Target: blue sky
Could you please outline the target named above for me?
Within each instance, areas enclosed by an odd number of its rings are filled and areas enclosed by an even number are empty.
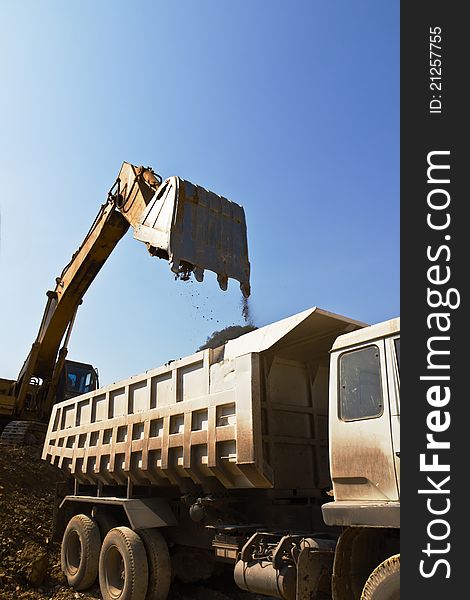
[[[251,307],[255,323],[260,326],[316,305],[369,323],[399,315],[399,3],[382,0],[351,2],[182,0],[178,2],[5,2],[0,19],[1,115],[0,141],[1,209],[0,269],[3,290],[0,299],[0,376],[15,378],[34,340],[45,303],[45,294],[82,240],[124,161],[151,166],[165,178],[177,174],[242,204],[246,211],[252,278]],[[164,261],[153,260],[129,232],[105,265],[81,305],[69,348],[69,357],[97,365],[104,385],[193,352],[213,330],[242,321],[238,286],[232,283],[227,293],[220,292],[213,276],[201,284],[175,283]]]

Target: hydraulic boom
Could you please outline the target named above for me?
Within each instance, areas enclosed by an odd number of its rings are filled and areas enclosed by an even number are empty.
[[[202,281],[205,269],[215,271],[221,289],[226,289],[228,278],[239,280],[243,296],[248,297],[250,293],[248,255],[245,216],[242,207],[212,192],[177,177],[171,177],[165,181],[150,168],[138,167],[124,162],[117,178],[84,240],[56,281],[55,288],[47,292],[47,302],[38,333],[16,381],[0,379],[0,416],[32,420],[46,420],[55,402],[97,388],[97,378],[93,366],[66,361],[67,347],[77,310],[85,293],[121,238],[131,226],[136,239],[145,243],[150,254],[168,260],[172,271],[177,278],[188,279],[192,272],[198,281]]]

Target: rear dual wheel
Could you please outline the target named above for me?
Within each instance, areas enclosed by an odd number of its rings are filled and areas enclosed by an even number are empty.
[[[171,582],[171,562],[167,544],[165,539],[158,529],[143,529],[138,532],[144,544],[146,551],[148,563],[149,575],[146,600],[166,600],[167,598]]]
[[[92,586],[99,574],[100,589],[104,600],[166,600],[171,582],[171,562],[166,541],[158,529],[146,529],[136,532],[127,527],[112,527],[105,536],[102,545],[100,531],[104,532],[115,523],[115,518],[105,519],[103,513],[98,515],[98,523],[86,514],[75,515],[69,522],[63,537],[61,549],[61,566],[70,586],[79,591],[85,590]]]
[[[170,584],[171,573],[169,553],[165,540],[157,529],[141,530],[139,534],[127,527],[117,527],[108,532],[103,542],[99,560],[99,578],[101,592],[104,600],[166,600]]]
[[[145,600],[148,583],[148,566],[145,548],[141,539],[134,531],[127,527],[117,527],[109,531],[104,540],[101,549],[99,561],[99,579],[101,592],[104,600]]]

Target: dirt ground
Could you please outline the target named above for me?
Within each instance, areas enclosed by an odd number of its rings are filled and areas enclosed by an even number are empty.
[[[77,592],[68,587],[60,568],[60,545],[51,541],[52,512],[55,484],[63,479],[61,472],[51,465],[40,459],[40,449],[36,447],[15,447],[0,445],[0,600],[14,599],[41,600],[69,600],[73,599],[96,600],[102,598],[98,586],[84,592]],[[228,573],[200,584],[183,584],[174,582],[168,600],[266,600],[266,596],[258,597],[239,590]]]

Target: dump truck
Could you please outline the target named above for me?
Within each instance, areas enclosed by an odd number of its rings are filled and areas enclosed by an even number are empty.
[[[47,301],[38,334],[16,380],[0,378],[0,426],[2,441],[13,443],[33,443],[43,439],[53,404],[98,389],[98,375],[94,365],[67,360],[67,348],[78,308],[82,302],[84,295],[122,237],[132,227],[135,239],[145,244],[150,255],[169,261],[171,270],[175,277],[186,280],[193,276],[198,281],[203,281],[205,269],[215,272],[221,289],[227,289],[229,277],[238,281],[244,298],[250,296],[250,274],[244,208],[228,199],[179,177],[169,177],[165,181],[150,167],[137,166],[124,162],[114,183],[83,241],[56,281],[54,289],[47,292]]]
[[[399,319],[371,325],[315,307],[225,343],[102,388],[53,405],[42,457],[69,475],[69,487],[59,492],[55,514],[55,534],[61,541],[61,565],[71,587],[84,591],[98,578],[103,600],[166,600],[173,578],[204,578],[222,565],[231,570],[237,586],[248,592],[286,600],[394,600],[399,598],[399,462],[399,378],[400,336]]]

